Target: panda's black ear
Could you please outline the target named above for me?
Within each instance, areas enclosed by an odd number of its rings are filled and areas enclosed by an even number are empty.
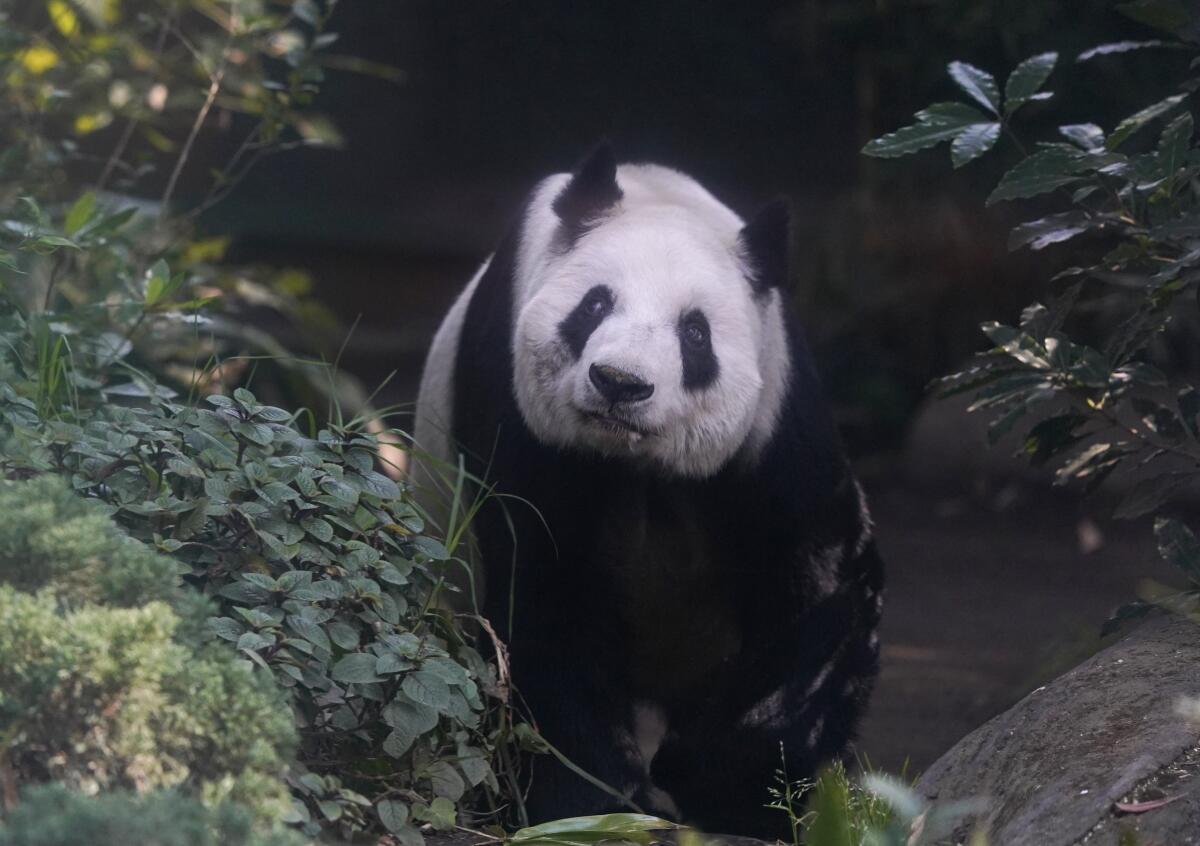
[[[745,224],[739,235],[739,244],[749,267],[751,284],[757,294],[762,294],[775,287],[782,287],[787,280],[790,245],[790,211],[788,202],[781,198],[770,202]]]
[[[606,140],[595,147],[574,173],[570,181],[554,200],[553,209],[564,225],[568,237],[572,242],[585,231],[587,227],[620,201],[623,195],[616,181],[616,161],[611,148]]]

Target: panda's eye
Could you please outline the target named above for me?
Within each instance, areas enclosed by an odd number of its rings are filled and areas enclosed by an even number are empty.
[[[608,301],[606,297],[601,294],[592,294],[585,303],[584,309],[587,314],[594,317],[604,314],[608,307]]]
[[[707,345],[709,338],[707,326],[698,321],[690,321],[683,327],[683,335],[685,342],[694,348],[699,349]]]

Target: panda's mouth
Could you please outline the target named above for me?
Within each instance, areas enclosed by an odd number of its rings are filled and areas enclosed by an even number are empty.
[[[584,418],[611,433],[627,436],[632,435],[639,437],[652,437],[657,433],[649,428],[643,427],[629,420],[611,413],[604,413],[592,411],[580,411]]]

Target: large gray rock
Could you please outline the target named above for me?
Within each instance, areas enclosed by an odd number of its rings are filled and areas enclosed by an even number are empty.
[[[984,818],[992,843],[1001,846],[1070,846],[1090,834],[1088,844],[1116,844],[1118,825],[1103,825],[1111,817],[1114,804],[1193,748],[1200,740],[1200,728],[1181,717],[1175,708],[1182,697],[1200,695],[1200,627],[1184,618],[1166,615],[1151,619],[1133,633],[1042,688],[964,738],[926,771],[916,788],[928,798],[941,801],[983,796],[990,801]],[[1158,837],[1151,843],[1191,844],[1196,836],[1196,796],[1192,794],[1137,819]],[[1170,832],[1160,831],[1157,820],[1182,826]]]

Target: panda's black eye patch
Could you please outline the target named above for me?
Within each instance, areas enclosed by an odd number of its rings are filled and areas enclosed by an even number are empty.
[[[680,318],[677,328],[680,344],[684,389],[690,391],[701,390],[709,386],[715,381],[719,371],[719,365],[711,344],[711,334],[709,324],[703,312],[694,308]]]
[[[558,330],[561,337],[571,351],[575,359],[579,359],[589,337],[608,315],[612,310],[614,302],[613,292],[606,286],[598,285],[590,289],[571,312],[559,325]]]

